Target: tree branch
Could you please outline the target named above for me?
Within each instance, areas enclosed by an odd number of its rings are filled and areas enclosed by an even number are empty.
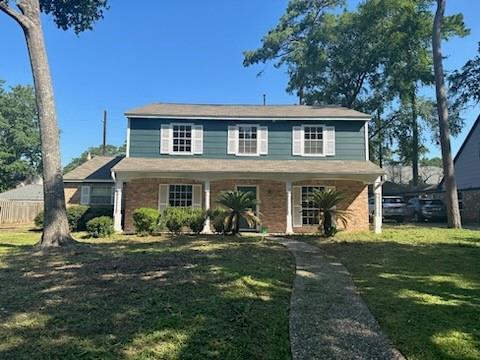
[[[22,28],[26,28],[30,25],[30,21],[26,16],[10,7],[7,2],[6,0],[0,0],[0,11],[4,12],[6,14],[16,21]]]

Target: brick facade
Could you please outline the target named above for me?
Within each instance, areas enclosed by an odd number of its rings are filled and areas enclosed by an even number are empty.
[[[67,206],[72,205],[76,205],[80,204],[80,192],[81,194],[80,188],[82,185],[82,183],[65,183],[64,185],[65,199]]]
[[[260,205],[260,218],[263,226],[267,228],[270,233],[284,233],[286,229],[287,202],[286,185],[285,181],[263,180],[240,180],[232,179],[228,180],[211,181],[211,207],[215,208],[215,200],[221,191],[234,190],[236,186],[257,186]],[[136,209],[142,207],[158,208],[159,184],[201,184],[203,182],[180,179],[138,179],[124,184],[124,231],[133,232],[132,212]],[[347,226],[346,231],[365,231],[369,229],[368,208],[368,193],[367,186],[360,182],[334,180],[329,181],[320,180],[314,181],[295,182],[293,185],[333,186],[347,196],[339,207],[343,209],[348,209],[352,212],[352,216]],[[295,233],[310,233],[317,232],[317,226],[293,228]]]
[[[470,190],[461,190],[462,201],[463,205],[461,213],[462,217],[462,221],[466,223],[480,223],[480,189],[474,189]]]

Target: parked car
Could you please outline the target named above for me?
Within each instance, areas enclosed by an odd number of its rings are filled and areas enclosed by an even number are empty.
[[[417,198],[413,198],[408,201],[407,206],[407,214],[408,218],[415,222],[430,220],[445,221],[446,217],[446,208],[444,204],[441,200],[430,200]]]
[[[383,219],[392,220],[399,222],[403,222],[405,219],[407,214],[406,211],[406,204],[402,196],[383,196],[382,199]],[[369,213],[373,218],[374,210],[374,199],[373,197],[369,199]]]

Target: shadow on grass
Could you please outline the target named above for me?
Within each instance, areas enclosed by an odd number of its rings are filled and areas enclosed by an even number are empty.
[[[321,248],[334,261],[341,261],[351,274],[364,299],[382,327],[400,350],[407,358],[424,359],[480,359],[480,253],[479,238],[452,238],[450,243],[433,243],[429,245],[402,244],[392,241],[384,241],[338,242],[305,237],[300,239],[311,243]],[[464,243],[455,244],[457,240]],[[473,244],[465,244],[469,240]]]
[[[288,309],[291,287],[294,275],[294,262],[287,250],[274,243],[255,239],[203,238],[181,237],[168,240],[143,242],[125,241],[95,244],[85,252],[56,253],[44,256],[31,256],[30,248],[11,251],[0,257],[0,281],[2,285],[0,300],[0,358],[29,359],[74,359],[83,358],[124,359],[130,358],[193,359],[286,359],[290,358],[288,332]]]

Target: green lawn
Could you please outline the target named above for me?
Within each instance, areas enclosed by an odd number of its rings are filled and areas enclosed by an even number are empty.
[[[401,352],[409,359],[480,359],[480,231],[444,229],[403,225],[387,227],[383,234],[361,233],[354,234],[340,233],[332,240],[321,239],[317,237],[301,237],[299,238],[318,246],[328,255],[336,257],[347,267],[367,304],[383,328]]]
[[[202,237],[152,238],[119,237],[109,240],[92,240],[88,250],[43,256],[32,256],[31,247],[40,234],[26,231],[7,232],[3,231],[0,236],[0,359],[289,359],[288,314],[291,286],[294,276],[294,260],[287,250],[275,243],[257,238]]]

